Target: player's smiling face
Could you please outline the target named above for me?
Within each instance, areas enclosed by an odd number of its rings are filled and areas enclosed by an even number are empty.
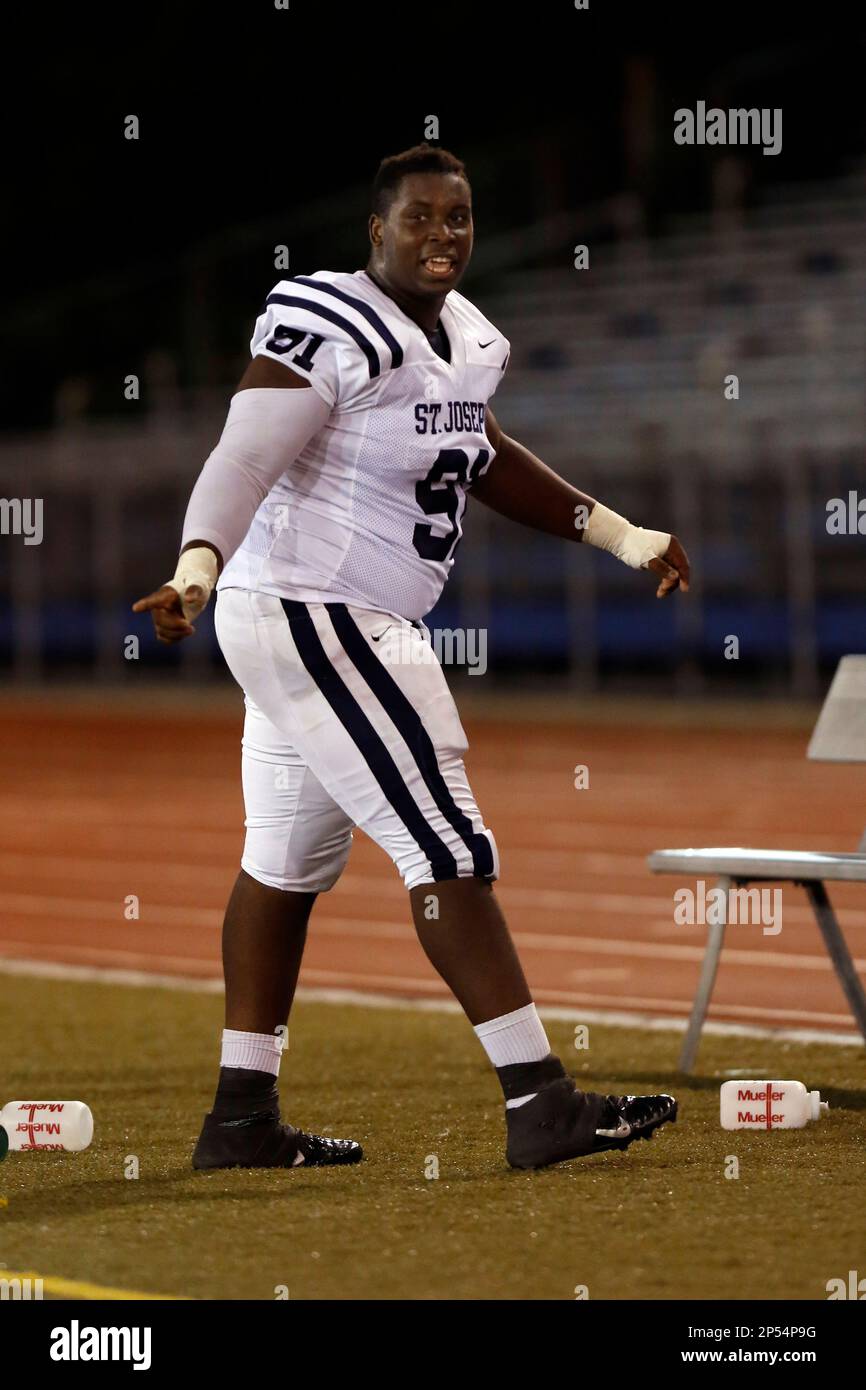
[[[459,283],[471,256],[473,240],[471,193],[467,181],[459,174],[415,173],[404,176],[400,183],[386,218],[371,218],[374,261],[379,275],[395,290],[414,297],[442,297]]]

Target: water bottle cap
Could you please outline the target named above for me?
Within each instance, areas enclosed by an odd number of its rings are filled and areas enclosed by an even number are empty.
[[[829,1110],[829,1103],[820,1100],[820,1092],[816,1090],[809,1092],[811,1111],[811,1119],[816,1120],[823,1117]]]

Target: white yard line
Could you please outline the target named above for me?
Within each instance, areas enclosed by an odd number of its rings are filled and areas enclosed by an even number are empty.
[[[437,982],[403,977],[361,976],[349,972],[307,971],[305,975],[321,979],[320,987],[301,987],[296,996],[302,1001],[375,1008],[460,1013],[460,1007],[450,998],[406,999],[359,987],[365,983],[416,989],[438,990]],[[0,974],[150,988],[159,987],[185,992],[221,994],[223,983],[219,978],[195,978],[135,969],[63,964],[58,962],[0,957]],[[567,1005],[549,997],[557,993],[567,1000],[566,992],[539,991],[540,1012],[548,1019],[654,1031],[685,1032],[685,1017],[643,1013],[639,1007],[654,1003],[674,1009],[687,1007],[676,1001],[629,1000],[636,1009],[582,1007],[576,1002]],[[863,1040],[858,1033],[798,1027],[769,1027],[708,1020],[704,1025],[704,1034],[800,1043],[863,1047]],[[844,1016],[806,1013],[780,1010],[743,1008],[744,1013],[779,1019],[784,1016],[820,1019],[844,1023]],[[738,1012],[737,1006],[726,1006],[726,1012]],[[132,953],[112,952],[115,957]],[[166,962],[175,958],[156,958]]]

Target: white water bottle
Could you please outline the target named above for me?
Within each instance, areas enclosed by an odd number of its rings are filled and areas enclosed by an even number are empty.
[[[0,1126],[7,1132],[10,1151],[26,1151],[49,1150],[76,1152],[87,1149],[93,1137],[93,1117],[88,1105],[78,1101],[11,1101],[0,1110]]]
[[[722,1084],[720,1091],[720,1117],[722,1129],[731,1130],[743,1129],[766,1130],[803,1127],[810,1121],[818,1120],[829,1111],[829,1103],[821,1101],[819,1091],[808,1091],[801,1082],[789,1080],[729,1080]]]

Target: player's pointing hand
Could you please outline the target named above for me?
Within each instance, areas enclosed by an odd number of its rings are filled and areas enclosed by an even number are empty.
[[[207,605],[216,580],[221,560],[213,547],[192,541],[181,553],[173,579],[148,596],[137,601],[132,607],[133,612],[151,612],[158,640],[171,645],[192,635],[195,630],[191,623]]]
[[[137,613],[151,612],[158,641],[168,644],[174,644],[194,634],[195,629],[185,616],[180,594],[167,583],[154,592],[133,604],[132,611]],[[202,595],[199,586],[191,586],[187,589],[184,597],[194,601]],[[199,612],[203,605],[199,603]]]

